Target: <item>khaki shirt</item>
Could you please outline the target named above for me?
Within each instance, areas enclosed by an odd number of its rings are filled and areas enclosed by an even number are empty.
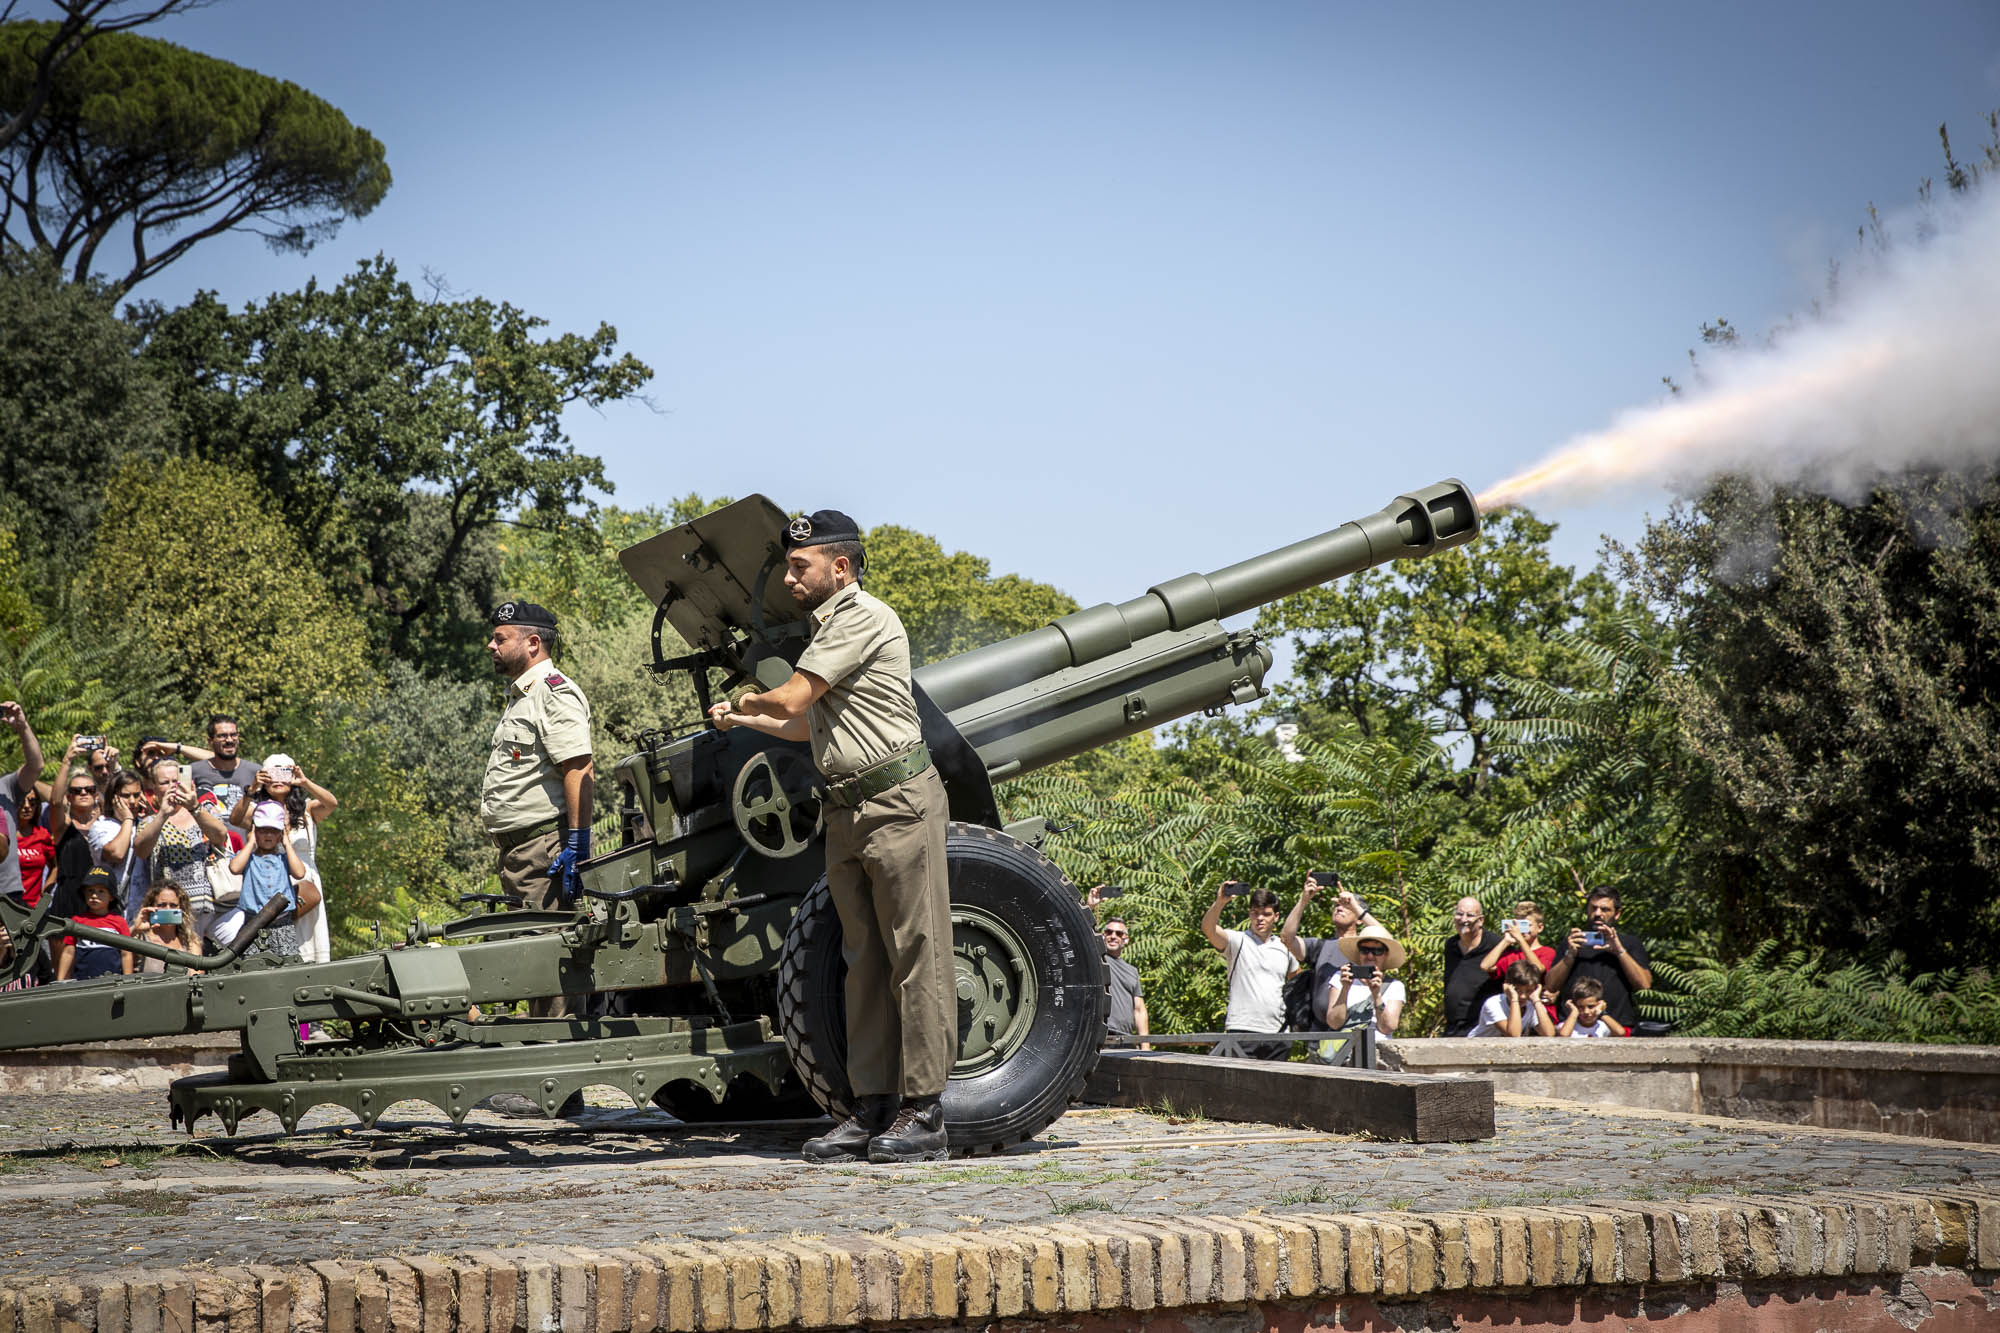
[[[560,766],[561,762],[592,754],[589,704],[577,684],[559,672],[552,661],[537,662],[510,684],[511,702],[496,725],[482,789],[481,816],[488,833],[497,835],[551,822],[567,815]]]
[[[829,778],[845,778],[920,744],[921,728],[911,686],[911,661],[908,637],[896,613],[879,599],[850,583],[811,613],[808,644],[796,667],[825,681],[829,688],[809,709],[808,720],[815,765]]]

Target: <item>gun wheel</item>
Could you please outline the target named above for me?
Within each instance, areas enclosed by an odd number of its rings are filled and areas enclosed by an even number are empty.
[[[946,836],[958,1002],[959,1050],[943,1100],[954,1155],[992,1151],[1033,1137],[1055,1121],[1081,1092],[1102,1044],[1109,1001],[1108,980],[1091,920],[1077,889],[1053,862],[1022,842],[983,825],[952,823]],[[796,1073],[816,1101],[834,1116],[846,1115],[852,1094],[846,1077],[845,978],[840,921],[824,879],[806,894],[792,920],[779,965],[779,1022]]]

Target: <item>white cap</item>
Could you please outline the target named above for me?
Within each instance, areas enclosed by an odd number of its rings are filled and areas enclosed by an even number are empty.
[[[275,801],[261,801],[255,805],[252,816],[252,829],[268,828],[282,830],[286,827],[287,821],[284,807]]]
[[[274,753],[265,759],[261,767],[267,770],[273,770],[282,769],[295,772],[296,766],[291,756],[283,753]]]

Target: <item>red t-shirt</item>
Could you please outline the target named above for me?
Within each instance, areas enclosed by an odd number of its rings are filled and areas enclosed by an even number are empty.
[[[17,844],[17,853],[25,903],[31,907],[38,903],[42,892],[45,870],[54,861],[54,840],[48,828],[38,825],[21,834]]]
[[[1509,968],[1513,962],[1528,956],[1518,949],[1512,949],[1502,953],[1497,962],[1494,976],[1504,982]],[[1533,948],[1533,956],[1543,970],[1544,977],[1556,959],[1556,951],[1552,946],[1538,945]]]
[[[99,929],[115,931],[130,938],[131,934],[130,927],[121,913],[114,912],[103,916],[78,915],[72,919],[78,924]],[[76,936],[65,936],[62,941],[63,947],[77,942]],[[108,948],[112,946],[98,944],[92,940],[84,943],[97,947]]]

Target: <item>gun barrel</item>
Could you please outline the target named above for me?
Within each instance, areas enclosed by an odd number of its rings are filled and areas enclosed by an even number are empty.
[[[947,713],[1055,673],[1118,654],[1151,635],[1186,629],[1241,613],[1299,591],[1397,559],[1424,556],[1468,542],[1479,532],[1480,516],[1472,492],[1462,481],[1450,479],[1400,496],[1379,511],[1329,531],[1204,575],[1188,574],[1150,588],[1145,595],[1115,606],[1107,603],[1077,611],[1043,628],[920,668],[915,677],[937,705]]]

